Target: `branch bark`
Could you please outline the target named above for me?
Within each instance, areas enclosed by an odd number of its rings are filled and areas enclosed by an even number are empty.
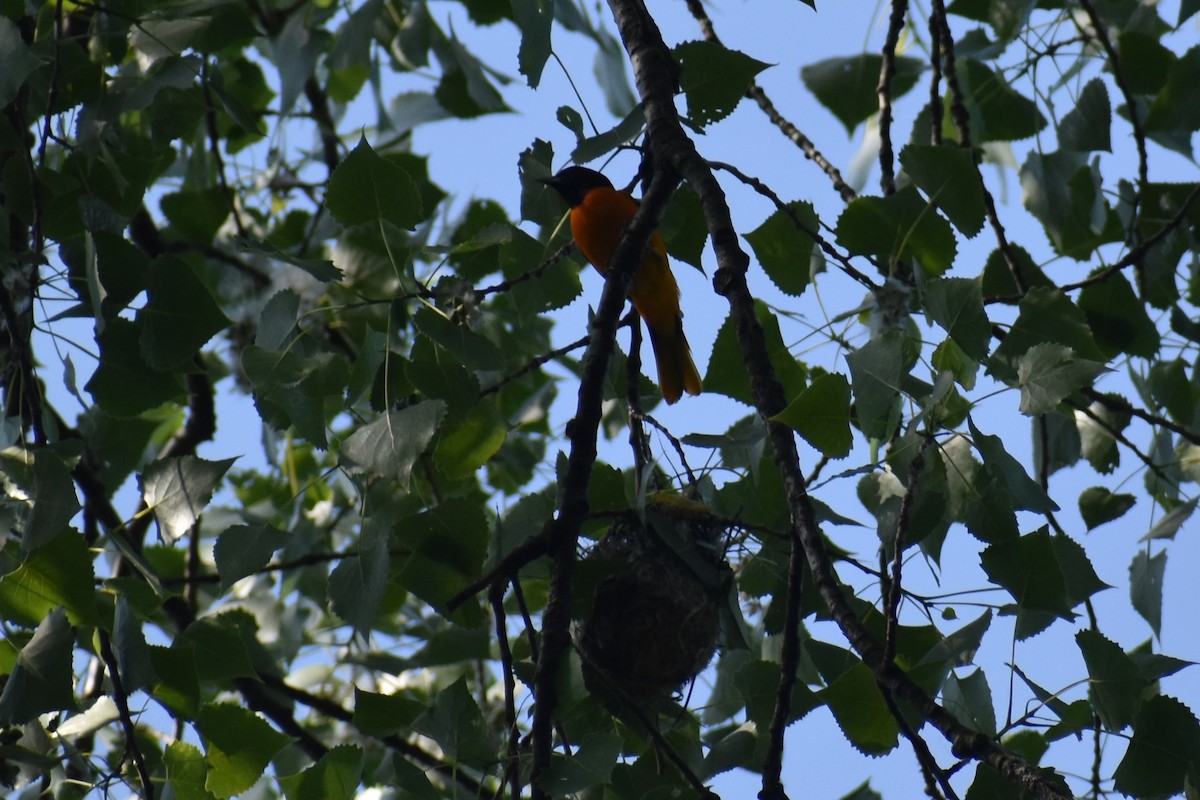
[[[550,763],[553,746],[553,722],[557,701],[556,682],[560,666],[570,643],[570,596],[579,532],[588,510],[587,488],[596,457],[604,381],[620,317],[635,268],[679,179],[665,166],[670,161],[656,161],[652,164],[653,176],[637,214],[627,228],[607,270],[605,285],[592,325],[588,347],[584,355],[576,414],[569,426],[570,449],[557,518],[551,523],[546,546],[552,562],[548,602],[542,618],[542,641],[534,678],[535,706],[532,727],[532,797],[536,800],[549,797],[538,781]]]
[[[657,167],[669,163],[698,194],[717,258],[718,269],[714,279],[715,290],[729,301],[741,353],[746,363],[756,410],[767,422],[777,466],[783,477],[791,518],[792,547],[802,547],[817,590],[843,634],[886,689],[919,712],[951,742],[955,755],[983,760],[1037,798],[1063,800],[1071,796],[1065,787],[1022,759],[1005,752],[997,743],[969,729],[931,698],[900,669],[886,662],[882,645],[876,641],[850,607],[821,536],[805,486],[795,441],[790,429],[769,420],[784,408],[786,397],[767,356],[763,334],[754,314],[754,300],[745,280],[750,259],[740,246],[722,189],[680,123],[674,104],[673,66],[666,45],[643,3],[633,0],[612,0],[611,4],[621,38],[630,57],[647,120],[648,140]],[[786,629],[784,636],[795,636],[797,632]]]

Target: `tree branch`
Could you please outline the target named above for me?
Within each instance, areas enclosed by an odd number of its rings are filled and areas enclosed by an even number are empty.
[[[135,765],[142,787],[142,795],[145,800],[154,800],[154,789],[147,763],[137,743],[136,728],[132,719],[128,703],[128,694],[125,690],[115,654],[112,649],[110,636],[104,628],[99,627],[97,633],[101,657],[107,669],[112,686],[114,699],[125,735],[125,746],[126,752]]]
[[[570,447],[558,515],[549,527],[547,548],[552,561],[548,602],[542,618],[542,644],[534,679],[536,702],[532,726],[533,756],[531,779],[533,800],[543,800],[549,796],[537,782],[550,763],[553,746],[553,722],[557,701],[557,679],[559,668],[570,641],[570,594],[579,531],[588,509],[587,488],[596,457],[604,381],[614,345],[619,316],[624,306],[633,274],[678,180],[665,162],[654,161],[652,179],[638,211],[626,229],[606,272],[605,286],[592,323],[588,347],[584,357],[575,417],[569,426]],[[655,140],[654,128],[651,124],[648,139]]]
[[[879,107],[881,188],[885,196],[895,193],[894,160],[893,145],[891,135],[892,117],[891,86],[895,73],[895,52],[908,9],[908,0],[892,0],[889,24],[883,49],[880,76],[877,88]]]
[[[631,58],[636,82],[645,107],[650,144],[656,163],[669,162],[686,180],[699,197],[719,264],[713,285],[729,302],[741,353],[748,369],[751,389],[757,411],[765,420],[784,484],[791,517],[793,547],[802,546],[817,589],[835,622],[882,684],[930,721],[951,743],[956,755],[982,759],[1038,798],[1067,798],[1066,790],[1019,757],[1008,754],[995,743],[963,725],[922,690],[903,671],[884,662],[882,649],[853,611],[841,589],[806,492],[794,437],[787,427],[769,420],[785,407],[785,397],[768,358],[763,333],[754,314],[754,302],[745,280],[749,259],[740,246],[722,190],[681,125],[675,108],[668,51],[644,5],[636,0],[613,0],[612,6],[622,40]]]

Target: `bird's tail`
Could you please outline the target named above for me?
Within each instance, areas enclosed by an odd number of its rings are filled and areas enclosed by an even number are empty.
[[[672,404],[678,401],[684,391],[691,395],[699,395],[703,389],[701,379],[692,357],[690,347],[683,332],[682,320],[677,318],[672,328],[648,326],[651,342],[657,362],[660,389],[667,403]]]

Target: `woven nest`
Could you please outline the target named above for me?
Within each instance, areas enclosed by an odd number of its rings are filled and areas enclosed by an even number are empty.
[[[617,564],[616,571],[600,580],[595,589],[591,613],[576,625],[576,640],[583,656],[585,683],[590,691],[604,693],[612,684],[634,700],[669,696],[691,681],[709,663],[716,649],[719,633],[718,593],[704,582],[679,556],[637,523],[615,523],[608,535],[588,552],[586,559],[605,559]],[[724,564],[723,560],[712,554],[711,558]]]

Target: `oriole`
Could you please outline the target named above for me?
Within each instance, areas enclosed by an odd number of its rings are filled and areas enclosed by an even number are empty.
[[[656,231],[633,277],[628,293],[636,311],[646,323],[657,364],[660,389],[667,404],[674,404],[684,391],[696,396],[703,388],[683,330],[679,289],[669,265],[665,243]],[[639,204],[628,194],[615,189],[605,175],[590,169],[573,166],[541,181],[556,190],[570,206],[570,225],[576,245],[599,272],[604,274],[625,229],[636,213]]]

